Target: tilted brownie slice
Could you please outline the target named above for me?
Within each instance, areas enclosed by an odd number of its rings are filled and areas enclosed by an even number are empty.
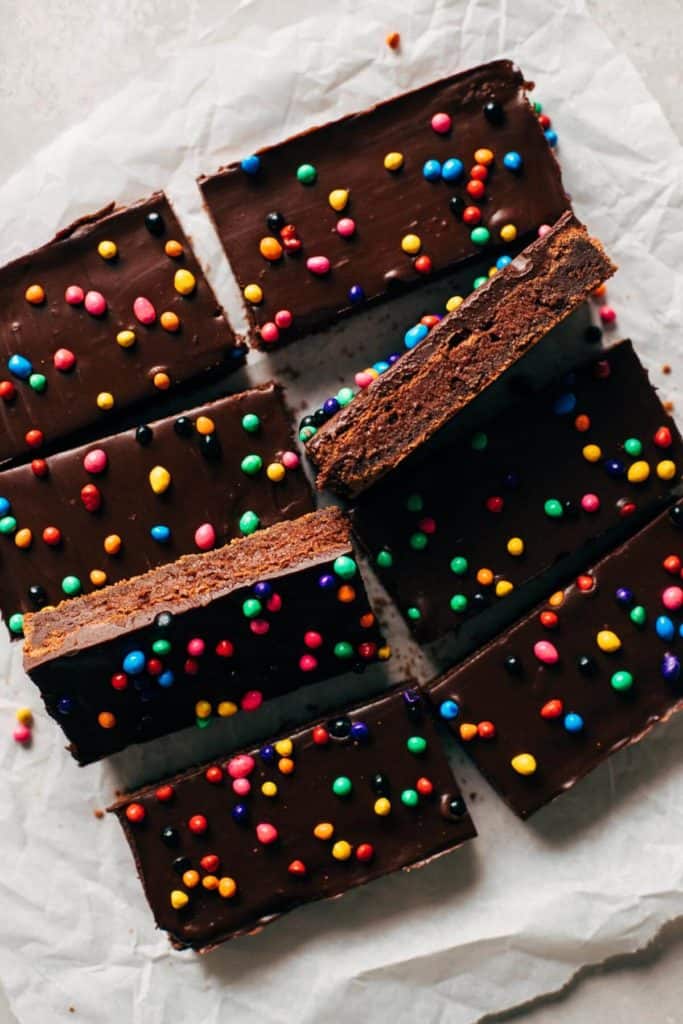
[[[317,484],[344,496],[355,497],[401,463],[495,381],[577,307],[615,269],[598,241],[592,238],[571,213],[566,213],[546,232],[472,294],[457,309],[444,317],[417,346],[411,349],[320,428],[307,444],[307,452],[318,471]]]
[[[369,603],[353,552],[349,520],[337,509],[330,508],[281,523],[213,551],[187,556],[137,577],[26,617],[25,668],[40,690],[48,712],[59,722],[70,742],[70,750],[80,763],[90,762],[129,746],[191,725],[206,726],[212,717],[256,710],[265,700],[389,656]]]
[[[683,620],[683,502],[671,508],[563,591],[559,591],[541,608],[470,659],[427,687],[429,698],[485,776],[518,815],[525,818],[569,788],[617,749],[640,740],[658,722],[665,721],[683,706],[681,663]]]
[[[416,691],[403,690],[336,715],[245,753],[232,755],[126,797],[111,808],[121,821],[158,928],[167,931],[174,946],[205,952],[228,938],[256,931],[293,907],[318,899],[334,897],[392,871],[420,866],[477,835],[429,715]]]
[[[107,434],[119,413],[187,382],[215,371],[237,367],[244,355],[165,195],[158,193],[125,209],[111,205],[59,232],[52,241],[0,269],[0,359],[5,379],[0,382],[0,460],[38,454],[78,431]]]
[[[351,311],[419,285],[476,257],[483,250],[527,243],[543,225],[553,223],[570,206],[550,144],[526,95],[531,86],[511,61],[499,60],[449,77],[269,147],[200,181],[201,190],[245,299],[254,342],[269,347],[329,325]]]
[[[418,465],[412,461],[359,499],[353,514],[355,528],[385,586],[398,603],[418,641],[429,642],[483,612],[599,539],[606,546],[630,526],[633,532],[645,514],[654,514],[680,481],[683,468],[683,443],[673,419],[665,412],[629,340],[546,385],[541,392],[525,395],[484,423],[475,434],[464,432]]]
[[[23,613],[129,578],[192,551],[209,549],[242,535],[313,510],[312,495],[296,454],[289,418],[278,386],[270,383],[155,422],[0,473],[0,607],[13,635],[22,633]]]

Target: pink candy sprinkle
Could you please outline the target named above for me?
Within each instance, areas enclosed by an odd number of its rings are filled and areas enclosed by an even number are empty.
[[[425,533],[431,535],[436,532],[436,521],[431,517],[425,517],[419,521],[418,525],[420,530]]]
[[[323,638],[320,633],[313,631],[307,631],[304,635],[304,642],[307,647],[311,649],[315,649],[321,646],[323,642]]]
[[[282,599],[280,595],[274,592],[268,600],[266,606],[268,611],[273,612],[279,612],[282,607]]]
[[[133,312],[138,321],[145,325],[149,325],[155,322],[156,318],[156,312],[155,308],[149,299],[141,296],[136,298],[133,304]]]
[[[374,376],[366,371],[362,371],[355,374],[354,380],[358,387],[363,388],[368,388],[375,378]]]
[[[108,463],[108,458],[106,452],[102,449],[94,449],[86,454],[83,459],[83,466],[86,471],[94,475],[103,473],[107,467]]]
[[[273,322],[267,322],[262,325],[260,329],[261,337],[265,343],[272,344],[278,341],[279,337],[279,330],[277,324]]]
[[[213,548],[216,542],[216,533],[214,527],[209,523],[204,523],[197,528],[194,535],[194,540],[198,549],[202,551],[207,551]]]
[[[277,327],[282,329],[286,329],[290,327],[293,321],[293,316],[290,310],[281,310],[275,313],[274,321]]]
[[[197,637],[190,640],[187,645],[187,653],[194,658],[201,657],[205,651],[205,643],[203,639],[199,637]]]
[[[251,790],[251,784],[247,778],[236,778],[232,784],[232,788],[235,793],[240,796],[245,796],[249,794]]]
[[[664,607],[671,611],[678,611],[683,605],[683,589],[677,586],[673,586],[665,589],[662,595],[662,603]]]
[[[262,844],[267,845],[276,841],[278,837],[278,831],[272,824],[266,823],[261,823],[256,826],[256,834],[257,838]]]
[[[253,757],[247,754],[242,754],[234,757],[227,763],[226,768],[228,773],[232,779],[238,779],[245,778],[253,772],[255,765],[255,761]]]
[[[300,462],[299,456],[295,452],[289,451],[283,452],[280,460],[287,470],[298,469]]]
[[[330,261],[327,257],[321,256],[314,256],[307,259],[306,264],[307,269],[312,273],[318,275],[324,275],[329,273],[331,266]]]
[[[261,619],[253,619],[249,624],[251,632],[255,635],[260,636],[266,635],[270,629],[270,624],[267,620]]]
[[[446,134],[452,129],[452,119],[450,115],[443,112],[434,114],[431,120],[431,126],[434,131],[439,134]]]
[[[18,724],[13,731],[13,738],[17,743],[24,744],[28,743],[31,738],[31,730],[26,724]]]
[[[60,348],[53,354],[53,362],[56,369],[62,372],[68,372],[73,369],[76,363],[76,356],[71,350],[64,348]]]
[[[611,306],[604,305],[599,308],[599,314],[601,321],[605,324],[613,324],[616,320],[616,312]]]
[[[550,641],[540,641],[535,644],[533,649],[536,658],[544,664],[550,665],[555,664],[559,661],[559,654],[556,647]]]
[[[356,230],[356,226],[355,221],[351,218],[342,218],[337,221],[336,228],[338,234],[342,237],[347,238],[353,236]]]
[[[600,499],[596,494],[590,493],[585,493],[581,499],[581,506],[584,511],[590,513],[596,513],[600,508]]]
[[[263,699],[263,696],[261,692],[256,690],[246,691],[240,702],[242,710],[247,711],[252,711],[258,709],[262,703]]]
[[[307,672],[315,670],[318,664],[316,658],[308,654],[304,654],[299,661],[299,666],[302,671]]]
[[[544,238],[551,230],[551,225],[544,224],[538,227],[538,238]]]
[[[85,296],[83,289],[79,286],[75,285],[71,285],[66,289],[64,297],[66,302],[71,305],[79,305],[83,303]]]
[[[94,316],[101,316],[107,311],[107,303],[105,298],[100,292],[94,291],[89,291],[85,294],[84,301],[84,305],[87,312]]]

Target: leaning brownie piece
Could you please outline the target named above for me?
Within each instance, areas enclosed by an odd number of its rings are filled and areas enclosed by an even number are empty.
[[[48,711],[62,726],[76,760],[87,763],[139,742],[197,723],[201,727],[209,725],[212,717],[256,710],[264,700],[389,656],[376,624],[353,553],[348,519],[333,507],[278,524],[214,551],[184,557],[130,580],[26,617],[25,668],[40,690]]]
[[[450,77],[267,148],[200,181],[203,196],[245,298],[255,343],[271,346],[328,325],[350,311],[426,281],[474,258],[483,249],[528,242],[542,225],[554,222],[571,204],[562,187],[559,167],[525,91],[533,87],[510,61],[500,60]]]
[[[555,593],[544,608],[525,619],[478,654],[428,687],[429,697],[489,781],[523,819],[566,790],[617,749],[641,739],[657,721],[664,721],[683,706],[681,670],[683,503],[666,512],[562,592]]]
[[[318,470],[317,483],[320,488],[327,487],[344,496],[355,497],[393,469],[482,392],[579,305],[615,268],[600,245],[569,212],[565,214],[544,234],[436,325],[422,342],[408,352],[314,434],[306,449]]]
[[[638,516],[654,512],[669,498],[683,471],[683,443],[673,420],[665,412],[628,340],[496,415],[472,436],[461,436],[417,467],[408,464],[360,499],[354,511],[354,525],[386,587],[398,603],[419,642],[429,642],[480,613],[599,537],[606,546],[631,516],[634,530]]]
[[[61,231],[50,243],[0,269],[0,355],[6,375],[0,382],[0,460],[36,453],[83,428],[106,433],[114,416],[132,406],[208,372],[238,366],[244,351],[236,340],[166,197],[160,193],[122,210],[111,205]]]
[[[420,866],[477,835],[428,714],[417,692],[404,689],[247,752],[227,757],[226,761],[194,769],[157,786],[148,787],[118,802],[113,808],[123,827],[158,927],[168,932],[174,946],[203,952],[236,935],[257,931],[282,913],[313,900],[338,896],[354,887],[391,872]]]
[[[24,613],[132,576],[196,550],[207,550],[239,536],[313,510],[312,496],[295,451],[290,424],[279,387],[270,383],[74,450],[64,452],[0,473],[0,606],[13,635],[21,634]]]

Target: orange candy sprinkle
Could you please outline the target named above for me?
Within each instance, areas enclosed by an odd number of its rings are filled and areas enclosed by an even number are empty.
[[[476,578],[478,583],[483,586],[489,586],[493,583],[494,575],[490,569],[486,568],[481,568],[477,573]]]
[[[160,371],[154,374],[153,379],[153,383],[156,388],[160,390],[169,390],[171,382],[169,376],[166,372]]]
[[[177,258],[183,255],[184,250],[182,244],[175,240],[171,239],[166,242],[164,249],[166,255],[172,258]]]
[[[33,284],[28,287],[25,292],[25,297],[26,301],[33,305],[39,305],[43,303],[46,297],[45,292],[42,286],[38,284]]]
[[[340,602],[345,603],[352,603],[356,597],[355,589],[349,585],[342,585],[337,592],[337,597]]]
[[[116,724],[116,716],[112,713],[107,711],[103,711],[98,714],[98,724],[104,729],[112,729]]]
[[[591,421],[589,416],[585,414],[579,414],[576,418],[574,422],[575,429],[580,432],[585,432],[589,430],[591,425]]]
[[[259,249],[262,256],[269,261],[278,261],[282,256],[283,252],[283,248],[276,238],[269,236],[262,238],[259,244]]]
[[[160,323],[163,329],[171,333],[176,333],[180,327],[180,319],[177,314],[171,311],[164,311],[160,317]]]

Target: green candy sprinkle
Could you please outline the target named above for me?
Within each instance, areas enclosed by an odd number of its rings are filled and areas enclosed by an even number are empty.
[[[24,616],[20,613],[14,613],[9,617],[8,625],[11,633],[18,635],[23,635]]]
[[[537,101],[534,101],[533,106],[534,112],[538,115],[542,113],[543,108],[541,103]]]
[[[646,623],[647,613],[645,608],[641,605],[637,605],[631,609],[629,616],[631,621],[638,626],[642,626]]]
[[[477,245],[484,245],[488,243],[490,239],[490,232],[486,227],[478,226],[471,231],[470,238],[473,243]],[[483,279],[487,281],[487,278]]]
[[[454,594],[450,600],[450,607],[453,612],[458,613],[463,613],[468,608],[468,598],[463,594]]]
[[[298,167],[296,174],[298,180],[301,184],[308,185],[314,184],[317,178],[317,173],[316,169],[312,164],[304,163]]]
[[[45,375],[38,373],[32,373],[29,378],[29,385],[35,392],[40,393],[45,391],[47,384],[47,379]]]
[[[317,428],[312,425],[310,425],[303,428],[299,431],[299,440],[303,443],[308,442],[317,432]]]
[[[628,438],[624,443],[624,448],[628,455],[632,457],[639,457],[642,453],[643,447],[641,442],[636,438]]]
[[[419,799],[417,791],[413,789],[406,789],[401,794],[401,802],[408,807],[413,807],[417,806]]]
[[[16,532],[17,527],[17,521],[15,517],[11,516],[5,516],[0,519],[0,533],[6,535]]]
[[[473,280],[473,289],[475,290],[488,282],[488,277],[484,275],[483,276],[479,276]]]
[[[248,413],[243,416],[241,423],[243,429],[249,433],[254,433],[258,431],[261,425],[261,421],[258,415],[252,413]]]
[[[412,606],[407,609],[406,614],[408,618],[412,621],[417,621],[421,619],[422,615],[420,611],[417,607]]]
[[[376,558],[376,564],[381,568],[391,568],[393,565],[393,557],[391,553],[388,549],[383,549],[378,554]]]
[[[548,499],[544,504],[544,510],[546,515],[551,518],[560,518],[563,516],[564,512],[561,502],[556,499]]]
[[[340,776],[333,781],[332,790],[335,795],[339,797],[347,797],[352,791],[353,786],[351,781],[348,777]]]
[[[333,570],[336,575],[345,580],[348,580],[354,577],[357,571],[357,565],[353,558],[343,555],[335,559],[333,566]]]
[[[62,579],[61,586],[62,590],[66,595],[71,596],[79,594],[82,588],[81,582],[79,578],[73,575],[68,575]]]
[[[353,657],[354,651],[353,646],[348,641],[341,641],[336,643],[333,650],[336,657],[342,659],[348,659]]]
[[[406,746],[409,752],[415,755],[421,755],[427,750],[427,740],[420,736],[410,736],[406,743]]]
[[[426,549],[428,542],[428,538],[426,534],[420,531],[418,531],[411,535],[409,543],[412,549],[417,551]]]
[[[196,718],[196,725],[199,729],[203,729],[209,727],[212,723],[213,719],[210,717],[205,718]]]
[[[610,681],[613,689],[619,692],[623,692],[630,689],[634,681],[633,676],[628,670],[619,670],[612,675]]]
[[[340,406],[344,407],[350,403],[355,396],[353,391],[350,387],[341,388],[336,397],[337,401],[339,402]]]
[[[406,509],[411,512],[420,512],[423,508],[423,500],[421,496],[417,494],[413,494],[406,499],[405,504]]]
[[[450,563],[450,568],[453,573],[457,575],[464,575],[468,570],[468,562],[466,558],[462,556],[455,556]]]
[[[258,454],[249,454],[241,461],[241,470],[246,474],[252,476],[258,473],[261,469],[263,464],[262,459]]]
[[[254,533],[260,526],[260,520],[258,516],[255,512],[248,510],[241,515],[239,522],[239,526],[240,532],[244,535],[249,535]]]
[[[259,599],[255,598],[247,598],[242,605],[242,610],[245,617],[250,619],[254,618],[260,614],[262,610],[262,605]]]
[[[171,643],[166,639],[161,638],[154,641],[152,645],[152,652],[158,655],[165,655],[171,652]]]
[[[485,432],[479,431],[474,434],[471,439],[471,446],[474,451],[484,451],[488,445],[488,437]]]

